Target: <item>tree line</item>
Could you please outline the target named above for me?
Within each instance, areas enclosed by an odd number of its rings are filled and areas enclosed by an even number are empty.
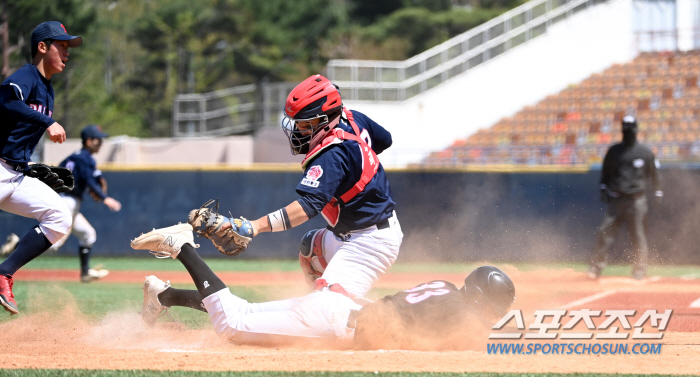
[[[173,99],[177,94],[206,92],[245,84],[281,81],[298,81],[315,73],[322,73],[329,59],[357,59],[404,60],[484,22],[526,1],[521,0],[137,0],[0,0],[0,35],[3,79],[30,60],[30,35],[35,26],[46,20],[61,20],[69,34],[83,37],[83,46],[71,50],[65,71],[52,79],[56,94],[54,117],[67,128],[69,137],[77,137],[82,126],[96,122],[112,135],[124,134],[140,137],[170,137]]]

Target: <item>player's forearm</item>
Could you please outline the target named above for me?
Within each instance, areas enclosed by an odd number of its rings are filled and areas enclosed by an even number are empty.
[[[45,128],[47,128],[56,121],[54,119],[31,108],[25,103],[19,100],[13,100],[1,104],[3,114],[4,114],[19,122],[30,123]]]
[[[279,210],[273,212],[256,220],[251,222],[254,230],[254,235],[261,233],[267,232],[287,230],[302,224],[310,219],[298,201],[295,201],[287,206]]]

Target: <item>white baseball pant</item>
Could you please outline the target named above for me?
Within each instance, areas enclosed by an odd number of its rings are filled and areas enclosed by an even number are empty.
[[[203,299],[204,305],[208,312],[210,320],[216,333],[226,338],[233,338],[255,342],[257,337],[262,338],[266,335],[279,335],[312,338],[341,339],[347,340],[352,338],[355,330],[346,327],[351,310],[359,310],[361,306],[348,297],[325,288],[302,297],[263,303],[250,303],[232,294],[229,289],[225,288]]]
[[[395,213],[388,219],[390,227],[383,229],[378,229],[375,225],[361,230],[349,232],[349,241],[344,241],[329,231],[324,234],[323,243],[324,257],[328,263],[321,277],[326,280],[328,284],[339,284],[350,294],[357,297],[363,297],[369,292],[373,285],[393,264],[397,259],[403,235],[399,222]]]
[[[39,228],[50,242],[54,244],[67,234],[72,222],[72,216],[66,205],[56,192],[38,179],[24,176],[21,172],[14,171],[11,166],[0,160],[0,210],[26,217],[35,219],[39,221]]]
[[[79,247],[91,248],[96,241],[96,231],[80,211],[81,203],[82,201],[70,195],[60,194],[61,199],[63,200],[70,211],[72,216],[72,226],[68,234],[64,236],[49,249],[52,251],[58,251],[65,243],[71,234],[77,237],[79,242]]]

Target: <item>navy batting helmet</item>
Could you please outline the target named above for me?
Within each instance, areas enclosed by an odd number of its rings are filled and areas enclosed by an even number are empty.
[[[510,306],[515,301],[515,288],[513,283],[509,277],[501,270],[492,266],[482,266],[472,271],[465,279],[465,285],[460,289],[468,302],[473,303],[476,310],[485,314],[491,314],[499,317],[505,315]]]

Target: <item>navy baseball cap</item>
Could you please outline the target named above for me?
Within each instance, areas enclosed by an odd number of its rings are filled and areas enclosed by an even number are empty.
[[[68,47],[79,47],[82,43],[82,38],[79,36],[73,36],[68,34],[63,24],[57,21],[46,21],[37,26],[32,33],[31,40],[32,47],[38,45],[39,42],[49,39],[56,40],[68,41]]]
[[[90,124],[82,130],[80,135],[82,140],[86,140],[92,138],[97,139],[101,139],[109,136],[107,133],[103,132],[100,126],[92,124]]]

